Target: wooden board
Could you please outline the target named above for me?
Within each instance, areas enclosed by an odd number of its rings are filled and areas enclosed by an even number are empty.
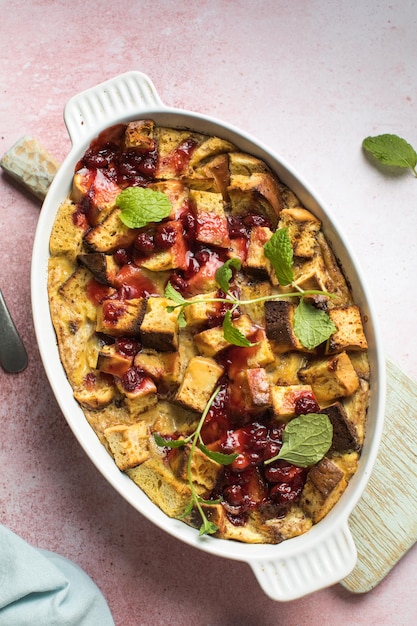
[[[363,496],[351,515],[349,523],[358,552],[357,564],[351,574],[340,583],[351,592],[362,593],[372,590],[388,573],[417,540],[417,384],[407,376],[395,365],[387,359],[387,403],[383,436],[375,467]]]

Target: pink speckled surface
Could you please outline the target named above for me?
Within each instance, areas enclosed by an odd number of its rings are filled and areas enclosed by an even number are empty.
[[[76,93],[124,71],[137,68],[151,77],[164,103],[216,116],[253,134],[294,164],[329,206],[353,245],[377,305],[387,354],[411,377],[417,379],[417,343],[415,337],[416,291],[413,286],[417,260],[417,182],[411,174],[383,174],[369,163],[359,148],[364,136],[388,132],[400,134],[417,147],[417,74],[414,60],[417,42],[417,4],[414,0],[349,3],[336,3],[329,0],[275,0],[126,1],[0,0],[0,89],[0,154],[4,153],[25,133],[36,137],[59,159],[63,159],[71,146],[61,116],[66,101]],[[302,626],[366,624],[409,625],[416,623],[417,603],[415,592],[416,547],[411,550],[380,585],[366,595],[353,595],[338,585],[285,605],[276,603],[264,596],[248,566],[198,552],[163,533],[125,503],[102,478],[76,442],[54,400],[40,362],[32,324],[29,285],[31,250],[40,204],[3,175],[0,179],[0,285],[29,353],[29,368],[16,376],[0,371],[1,465],[1,522],[35,545],[58,552],[75,561],[95,580],[107,598],[117,626],[180,624],[198,626]]]

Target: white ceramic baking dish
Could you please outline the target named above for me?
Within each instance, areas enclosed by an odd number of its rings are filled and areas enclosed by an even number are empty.
[[[359,268],[352,251],[329,212],[294,169],[267,147],[236,128],[207,116],[164,106],[149,78],[140,72],[132,71],[116,77],[72,98],[65,107],[64,118],[72,144],[72,148],[53,181],[42,208],[33,248],[31,288],[34,323],[41,356],[50,383],[61,409],[73,432],[86,453],[108,481],[132,506],[165,531],[192,546],[215,555],[247,562],[267,595],[276,600],[291,600],[336,583],[349,574],[355,565],[357,553],[348,524],[348,518],[363,492],[375,461],[383,425],[385,394],[385,363],[376,326],[376,317]],[[50,316],[47,291],[48,246],[51,230],[58,207],[70,191],[75,165],[95,136],[110,125],[142,118],[152,118],[156,123],[174,127],[186,127],[205,133],[218,135],[236,144],[241,150],[258,156],[266,161],[284,183],[294,190],[304,204],[322,220],[324,231],[344,269],[352,286],[355,300],[360,306],[365,318],[372,374],[371,393],[366,436],[359,468],[341,499],[327,516],[304,535],[276,545],[252,545],[200,535],[182,522],[168,517],[124,474],[119,470],[92,430],[75,400],[60,361],[56,339]]]

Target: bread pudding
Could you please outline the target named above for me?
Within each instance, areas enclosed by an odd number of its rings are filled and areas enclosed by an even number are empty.
[[[146,119],[110,127],[93,140],[75,168],[70,196],[60,205],[51,234],[48,279],[49,303],[61,360],[75,397],[93,430],[116,464],[165,513],[214,536],[249,543],[277,543],[306,532],[334,507],[357,468],[365,433],[370,377],[364,319],[318,219],[260,158],[243,152],[227,140],[184,129],[164,127]]]

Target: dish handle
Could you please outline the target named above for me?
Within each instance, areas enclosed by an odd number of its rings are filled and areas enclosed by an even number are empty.
[[[351,572],[355,565],[357,558],[357,551],[347,522],[341,527],[337,528],[320,542],[316,543],[306,550],[292,555],[287,558],[266,560],[262,559],[249,563],[263,591],[273,600],[284,601],[296,599],[323,588],[328,587],[339,582]]]
[[[135,115],[140,111],[164,106],[151,80],[143,73],[136,71],[129,71],[82,92],[71,98],[67,103],[64,110],[64,120],[73,145],[78,145],[91,138],[105,127],[112,125],[131,115]]]

